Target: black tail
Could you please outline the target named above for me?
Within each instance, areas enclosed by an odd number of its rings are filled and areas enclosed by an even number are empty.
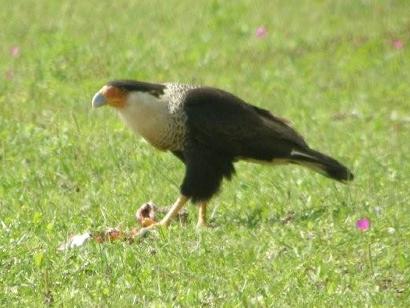
[[[343,182],[349,181],[353,180],[354,176],[349,169],[334,159],[328,156],[314,150],[307,148],[302,149],[297,149],[291,151],[290,156],[291,160],[296,163],[305,166],[326,176],[333,179]]]

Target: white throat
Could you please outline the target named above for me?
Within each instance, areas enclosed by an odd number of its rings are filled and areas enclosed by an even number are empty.
[[[126,106],[119,109],[119,114],[122,119],[135,133],[140,135],[155,147],[165,150],[165,145],[163,144],[163,140],[167,132],[169,117],[168,103],[162,97],[158,98],[148,93],[136,92],[138,93],[132,93],[128,95]]]

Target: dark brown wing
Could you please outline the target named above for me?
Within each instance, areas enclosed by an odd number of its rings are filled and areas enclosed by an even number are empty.
[[[247,104],[239,98],[227,92],[212,88],[198,88],[190,91],[185,98],[184,107],[187,117],[188,135],[191,141],[198,142],[216,151],[235,157],[250,158],[269,161],[275,158],[287,158],[292,149],[308,147],[302,137],[283,120],[272,115],[269,111]]]

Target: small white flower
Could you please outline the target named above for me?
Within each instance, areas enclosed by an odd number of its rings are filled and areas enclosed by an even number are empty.
[[[391,227],[389,227],[388,226],[387,231],[389,234],[394,234],[396,232],[395,228]]]

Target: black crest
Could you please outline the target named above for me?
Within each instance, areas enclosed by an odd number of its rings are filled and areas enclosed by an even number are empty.
[[[165,86],[161,84],[150,83],[131,80],[115,80],[109,82],[108,85],[117,87],[118,88],[128,92],[135,91],[148,93],[156,97],[158,97],[164,94],[164,92]]]

